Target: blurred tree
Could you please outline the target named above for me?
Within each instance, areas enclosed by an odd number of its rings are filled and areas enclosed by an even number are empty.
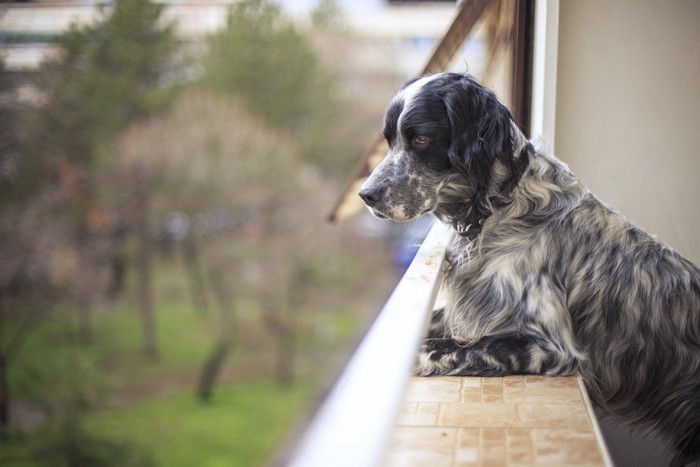
[[[321,236],[318,228],[323,222],[324,201],[330,198],[329,187],[313,167],[301,161],[297,144],[288,134],[272,128],[262,120],[251,116],[247,108],[234,98],[217,96],[208,91],[192,89],[184,92],[176,101],[168,114],[131,127],[121,137],[111,169],[105,170],[114,189],[124,192],[138,191],[141,185],[153,187],[157,193],[152,200],[154,213],[160,217],[187,219],[178,230],[179,246],[192,241],[197,243],[208,293],[214,297],[220,316],[219,336],[202,366],[196,393],[204,400],[209,398],[225,361],[238,343],[237,303],[241,300],[258,303],[272,334],[268,346],[277,346],[279,361],[276,372],[280,380],[294,380],[294,342],[296,335],[294,319],[303,290],[302,273],[314,261],[331,261],[336,238],[335,231]],[[143,179],[133,178],[133,172],[145,175]]]
[[[113,244],[125,236],[110,235],[113,230],[122,228],[100,200],[99,188],[96,183],[95,167],[101,157],[110,157],[106,150],[111,139],[132,121],[162,109],[172,95],[173,87],[163,85],[163,79],[171,64],[176,44],[171,27],[162,27],[160,19],[162,7],[145,0],[121,0],[105,11],[105,17],[94,25],[82,27],[74,26],[57,40],[61,51],[58,59],[45,65],[42,70],[43,84],[50,92],[49,100],[37,116],[29,158],[40,158],[54,184],[63,197],[66,214],[73,216],[75,228],[75,249],[80,252],[80,271],[95,271],[100,259],[119,251],[121,246]],[[157,353],[152,301],[148,193],[134,193],[135,199],[129,219],[142,244],[137,269],[140,275],[140,301],[144,333],[144,352],[153,359]],[[79,313],[82,340],[91,340],[90,308],[97,295],[106,288],[106,283],[79,279],[72,289]],[[93,272],[88,278],[101,278]]]
[[[62,289],[62,277],[57,273],[56,266],[71,261],[59,252],[66,241],[65,223],[58,222],[53,215],[54,200],[49,192],[43,191],[39,171],[32,170],[40,166],[34,161],[25,164],[24,152],[26,127],[26,115],[42,100],[40,94],[31,88],[25,75],[6,71],[4,62],[0,59],[0,119],[3,123],[0,127],[0,240],[0,347],[0,436],[10,425],[10,389],[8,379],[8,373],[26,339],[34,328],[40,316],[52,308]]]
[[[237,96],[253,114],[260,116],[275,127],[289,133],[298,144],[303,160],[332,173],[337,171],[339,136],[343,139],[353,125],[349,120],[337,126],[338,105],[332,91],[330,76],[320,62],[316,51],[305,35],[301,34],[273,2],[266,0],[244,0],[232,5],[225,28],[210,38],[208,53],[204,60],[203,84],[216,93]],[[260,249],[251,269],[265,270],[265,280],[246,286],[245,290],[254,291],[263,309],[264,322],[273,336],[277,351],[277,380],[288,383],[294,381],[295,343],[299,308],[310,264],[329,252],[321,247],[323,241],[311,242],[308,228],[324,218],[330,197],[320,196],[320,192],[327,188],[327,181],[317,177],[312,185],[306,185],[290,175],[295,172],[314,172],[312,168],[299,165],[284,177],[266,186],[270,193],[278,193],[278,199],[268,205],[253,197],[257,219],[262,224],[275,227],[264,230],[258,243],[266,246]],[[315,26],[329,28],[341,22],[339,10],[333,1],[324,1],[313,14]],[[344,154],[354,158],[360,148],[355,143],[349,150]],[[287,185],[280,185],[282,179]]]
[[[67,166],[84,186],[74,195],[76,203],[85,204],[95,188],[90,186],[90,171],[103,146],[119,131],[134,119],[160,109],[171,96],[171,88],[160,85],[164,74],[171,64],[171,58],[176,45],[171,28],[158,25],[162,6],[152,4],[147,0],[122,0],[115,3],[113,9],[105,10],[105,18],[90,26],[72,26],[70,30],[58,38],[57,43],[61,51],[58,59],[44,64],[41,86],[49,91],[50,99],[39,115],[36,124],[35,142],[37,146],[34,155],[50,159],[55,169]]]
[[[241,0],[231,7],[225,28],[210,37],[208,53],[203,61],[204,69],[203,83],[216,92],[236,96],[243,101],[251,112],[262,117],[276,127],[290,132],[299,143],[303,155],[308,161],[328,165],[328,156],[319,150],[318,143],[327,136],[333,122],[335,106],[331,92],[331,82],[328,75],[322,67],[310,43],[283,14],[279,6],[268,0]]]
[[[0,433],[10,425],[10,389],[8,381],[8,373],[25,341],[41,318],[54,309],[56,304],[63,296],[66,278],[61,276],[72,268],[72,258],[62,251],[68,238],[66,226],[52,221],[47,229],[47,220],[51,220],[53,200],[41,197],[14,207],[2,207],[0,214],[0,256],[1,260],[0,269]]]
[[[131,127],[121,138],[111,165],[103,171],[110,176],[104,180],[116,191],[138,192],[147,187],[156,193],[152,200],[154,212],[161,218],[171,217],[175,213],[187,220],[185,228],[178,234],[179,248],[189,250],[195,242],[201,253],[201,263],[208,291],[214,296],[221,321],[219,336],[203,366],[197,392],[203,400],[209,398],[224,361],[236,344],[237,329],[235,289],[247,290],[246,277],[250,274],[244,267],[266,247],[260,243],[262,231],[276,228],[268,213],[274,212],[283,198],[293,199],[294,174],[298,167],[298,150],[293,140],[254,117],[235,98],[214,96],[210,92],[191,89],[185,92],[174,104],[169,114]],[[155,139],[161,143],[155,147],[151,144]]]
[[[85,342],[91,338],[90,306],[106,289],[102,265],[104,257],[116,248],[110,236],[110,214],[100,202],[95,168],[112,138],[131,121],[162,108],[170,96],[170,88],[163,86],[162,80],[176,45],[170,27],[160,27],[160,7],[143,0],[122,0],[106,11],[103,19],[88,27],[73,27],[57,41],[60,51],[58,58],[45,64],[35,78],[17,83],[16,76],[0,69],[0,93],[5,95],[0,110],[3,124],[0,128],[0,249],[0,316],[23,314],[25,318],[15,330],[4,325],[0,337],[0,424],[8,425],[8,401],[7,370],[28,332],[36,322],[36,316],[67,296],[71,297],[79,313],[80,335]],[[155,330],[147,326],[153,322],[148,279],[151,265],[142,260],[142,312],[144,319],[146,352],[155,354]],[[20,85],[31,104],[18,104],[17,94]],[[146,213],[134,218],[146,224],[148,218]],[[151,236],[144,235],[141,242],[148,243]]]

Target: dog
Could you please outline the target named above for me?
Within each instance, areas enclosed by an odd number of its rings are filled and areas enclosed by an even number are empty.
[[[387,155],[362,186],[359,195],[375,217],[404,222],[430,213],[459,233],[448,252],[444,283],[447,296],[446,307],[434,313],[428,335],[419,352],[417,368],[418,375],[454,375],[497,376],[521,374],[582,376],[596,405],[630,423],[657,429],[677,450],[671,465],[681,465],[700,458],[700,270],[674,250],[661,243],[596,198],[561,161],[535,148],[515,125],[507,108],[488,90],[467,74],[443,73],[408,81],[389,102],[384,119],[383,133],[390,147]]]

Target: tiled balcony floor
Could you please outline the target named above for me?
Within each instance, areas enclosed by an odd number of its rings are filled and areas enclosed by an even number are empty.
[[[385,465],[394,467],[403,466],[429,467],[452,466],[538,466],[543,465],[600,466],[606,464],[583,398],[575,377],[510,376],[502,378],[472,378],[450,377],[412,378],[404,399]]]

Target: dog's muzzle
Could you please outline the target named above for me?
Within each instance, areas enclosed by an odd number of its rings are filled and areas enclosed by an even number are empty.
[[[387,187],[379,185],[371,185],[369,186],[363,186],[358,194],[369,208],[373,215],[381,219],[387,219],[389,216],[382,211],[381,206],[385,200],[385,197],[387,193]]]
[[[358,194],[363,200],[367,206],[371,208],[376,206],[381,200],[386,192],[386,187],[379,186],[375,185],[370,185],[372,186],[362,187]]]

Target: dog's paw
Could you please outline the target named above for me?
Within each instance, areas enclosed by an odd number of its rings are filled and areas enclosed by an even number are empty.
[[[429,376],[434,374],[435,367],[434,362],[431,362],[429,355],[421,352],[418,357],[418,361],[415,368],[415,376]]]
[[[434,347],[434,344],[431,345],[431,340],[426,341],[428,342],[423,343],[419,352],[415,370],[416,376],[426,376],[442,374],[449,370],[449,369],[444,360]]]

